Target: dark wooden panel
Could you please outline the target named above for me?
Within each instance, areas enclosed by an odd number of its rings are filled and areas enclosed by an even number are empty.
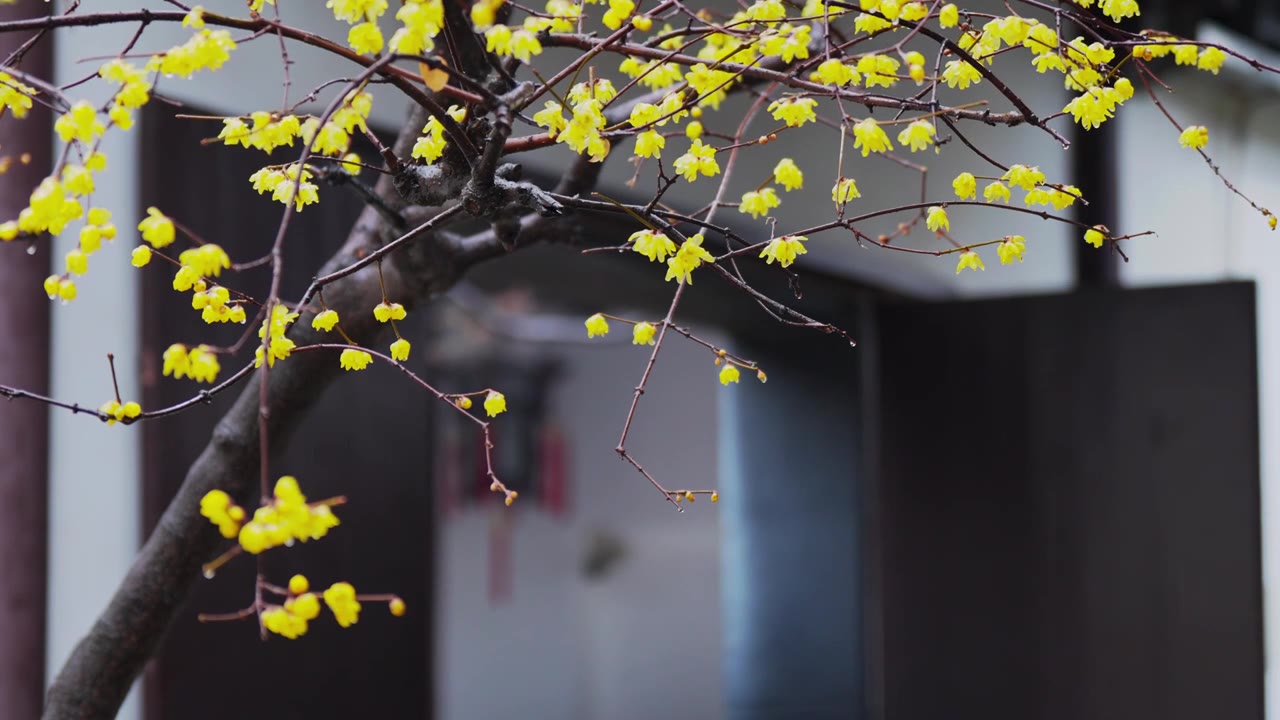
[[[1043,298],[884,308],[879,315],[882,349],[878,558],[882,579],[885,716],[894,720],[945,717],[1159,720],[1262,717],[1262,630],[1256,358],[1253,285],[1234,284],[1136,291],[1101,291]]]
[[[201,625],[195,614],[240,609],[252,601],[254,560],[237,558],[212,581],[202,581],[175,621],[147,677],[148,718],[223,718],[251,710],[254,717],[291,718],[356,717],[426,718],[431,716],[432,527],[428,437],[429,407],[424,395],[407,391],[404,378],[388,368],[379,366],[344,377],[327,392],[294,436],[289,450],[273,460],[273,477],[294,473],[310,498],[347,494],[351,501],[338,511],[343,524],[321,541],[267,553],[268,575],[282,583],[294,572],[305,572],[320,589],[337,580],[349,580],[362,592],[398,592],[410,607],[406,618],[390,618],[384,605],[367,605],[357,626],[342,631],[325,614],[302,639],[259,641],[255,622]],[[247,177],[264,164],[284,161],[283,150],[272,155],[199,145],[200,138],[216,134],[217,124],[175,120],[153,111],[145,116],[144,197],[210,241],[221,243],[236,260],[249,260],[271,246],[282,206],[252,192]],[[154,407],[189,397],[197,385],[160,377],[160,355],[170,342],[233,342],[241,326],[209,328],[170,287],[172,273],[156,262],[145,270],[143,312],[145,405]],[[233,396],[231,392],[205,407],[144,427],[144,531],[149,532]],[[341,244],[361,205],[346,189],[321,187],[323,201],[297,215],[286,244],[283,298],[299,296],[316,268]],[[235,276],[234,286],[262,298],[270,281],[265,267]],[[252,343],[237,359],[222,359],[225,375],[249,360],[254,348]],[[401,329],[413,342],[424,330],[413,315]]]

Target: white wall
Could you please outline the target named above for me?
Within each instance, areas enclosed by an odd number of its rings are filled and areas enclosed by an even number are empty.
[[[59,411],[50,413],[49,528],[47,679],[52,680],[75,645],[90,628],[130,565],[139,544],[139,428],[104,425],[88,417]],[[98,177],[92,205],[111,209],[120,234],[91,257],[89,274],[78,280],[79,298],[66,306],[58,302],[52,313],[51,395],[96,407],[114,397],[106,354],[114,352],[121,394],[126,400],[140,398],[136,272],[129,264],[129,254],[136,241],[138,169],[135,161],[139,137],[135,134],[109,133],[101,146],[109,159],[108,169]],[[55,43],[55,81],[63,83],[83,77],[94,66],[76,63],[81,57],[117,53],[120,41],[85,29],[60,32]],[[63,254],[76,245],[76,225],[54,242],[53,271],[63,272]],[[140,716],[140,703],[132,692],[118,716],[126,720]],[[107,97],[89,85],[74,96],[99,101]]]
[[[569,449],[570,513],[558,520],[537,509],[534,498],[520,498],[515,508],[468,509],[446,516],[441,531],[436,661],[440,672],[438,707],[443,719],[514,716],[577,718],[712,720],[721,717],[718,508],[704,499],[678,514],[647,482],[613,453],[630,401],[630,393],[648,357],[648,348],[614,345],[566,349],[564,375],[553,394],[551,415],[561,423]],[[628,446],[643,465],[670,487],[711,488],[716,482],[716,394],[752,391],[752,382],[722,389],[717,380],[708,351],[678,338],[666,345],[637,415]],[[513,522],[511,598],[497,604],[489,603],[487,572],[490,525],[506,516]],[[615,570],[598,579],[588,580],[580,571],[592,534],[603,531],[621,540],[625,553]]]
[[[1267,658],[1280,655],[1280,448],[1280,236],[1269,230],[1262,217],[1229,192],[1195,153],[1177,146],[1177,133],[1149,101],[1120,115],[1121,225],[1125,232],[1152,229],[1159,235],[1131,240],[1125,246],[1133,261],[1122,267],[1122,281],[1133,286],[1253,279],[1257,284],[1257,302],[1264,599]],[[1211,131],[1207,150],[1233,183],[1271,210],[1280,212],[1280,125],[1274,121],[1280,111],[1280,96],[1274,85],[1262,84],[1254,71],[1229,65],[1218,79],[1191,71],[1168,74],[1178,93],[1161,97],[1170,111],[1184,124],[1205,124]],[[1267,718],[1280,718],[1280,672],[1269,662],[1266,678]]]

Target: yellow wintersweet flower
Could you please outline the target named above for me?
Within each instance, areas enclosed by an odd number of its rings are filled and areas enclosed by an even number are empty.
[[[808,49],[810,42],[811,26],[807,24],[801,25],[782,24],[762,34],[760,42],[758,46],[761,54],[768,57],[780,57],[784,63],[789,63],[796,59],[806,59],[810,56]]]
[[[89,102],[81,100],[77,102],[64,114],[59,117],[54,126],[56,131],[64,142],[69,142],[74,139],[87,144],[91,143],[105,131],[105,125],[98,119],[96,110]]]
[[[807,250],[803,243],[807,241],[807,236],[789,235],[770,240],[762,250],[759,257],[766,259],[767,264],[771,264],[776,260],[782,268],[788,267],[796,260],[797,256],[806,254]]]
[[[767,187],[757,191],[750,191],[743,194],[739,208],[739,212],[757,218],[768,214],[769,210],[779,206],[780,202],[774,189]]]
[[[1136,0],[1100,0],[1099,4],[1099,8],[1102,12],[1113,20],[1118,23],[1126,18],[1140,15],[1140,10]]]
[[[87,273],[88,267],[88,257],[79,248],[69,251],[65,257],[65,266],[68,273],[75,275],[83,275]]]
[[[1197,64],[1198,69],[1209,71],[1216,75],[1217,74],[1227,58],[1226,53],[1217,47],[1204,47],[1200,53]]]
[[[403,306],[399,303],[388,303],[384,301],[375,307],[373,313],[376,319],[381,323],[385,323],[392,320],[400,321],[405,319],[407,312]]]
[[[666,281],[676,280],[688,284],[692,284],[691,272],[705,263],[714,263],[714,257],[701,246],[705,236],[697,234],[687,238],[681,245],[674,256],[668,262],[668,270],[665,277]]]
[[[269,606],[261,612],[260,617],[263,627],[268,631],[288,639],[296,639],[307,633],[308,625],[306,620],[280,606]]]
[[[726,386],[731,383],[738,383],[740,379],[740,372],[736,366],[731,363],[726,363],[719,372],[719,380],[721,384]]]
[[[505,396],[501,393],[490,389],[483,404],[487,415],[490,417],[496,417],[507,409]]]
[[[980,71],[966,60],[951,60],[946,63],[942,75],[942,79],[949,87],[963,90],[981,81],[982,77]]]
[[[774,119],[785,122],[788,127],[799,127],[816,120],[814,109],[818,102],[812,98],[786,98],[773,101],[767,108]]]
[[[775,182],[784,186],[785,190],[789,192],[803,187],[803,174],[794,161],[790,158],[784,158],[778,162],[773,171],[773,177]]]
[[[1007,186],[1002,183],[997,181],[989,184],[984,190],[983,195],[986,202],[994,202],[997,200],[1001,200],[1007,204],[1010,198],[1011,194]]]
[[[367,368],[373,361],[372,355],[365,351],[347,348],[343,350],[340,355],[340,367],[345,370],[351,371],[352,370],[358,371]]]
[[[997,252],[1002,265],[1012,263],[1015,259],[1020,262],[1023,260],[1023,254],[1026,245],[1025,238],[1019,235],[1012,235],[1005,238],[1006,239],[997,246]]]
[[[188,368],[187,373],[194,381],[210,384],[214,383],[220,371],[220,365],[215,354],[208,345],[200,345],[190,351],[188,355]]]
[[[107,424],[112,425],[118,422],[135,419],[141,415],[141,408],[139,404],[133,401],[122,403],[116,400],[112,400],[100,406],[99,412],[107,416]]]
[[[824,61],[810,75],[811,80],[827,85],[841,86],[860,83],[861,77],[857,71],[839,59],[832,58]]]
[[[898,143],[909,146],[912,153],[932,146],[935,133],[935,128],[931,122],[921,119],[911,123],[898,134]]]
[[[390,345],[390,354],[393,360],[400,362],[408,360],[411,348],[411,344],[403,338],[399,338]]]
[[[607,27],[613,30],[619,29],[622,25],[631,15],[634,11],[636,6],[632,0],[609,0],[609,9],[602,18],[602,23]]]
[[[954,27],[958,24],[959,16],[958,8],[955,4],[949,3],[941,8],[938,16],[941,27],[946,28]]]
[[[702,140],[694,140],[688,152],[676,159],[675,164],[675,171],[684,177],[687,182],[693,182],[699,174],[711,177],[720,173],[720,167],[715,158],[716,148],[702,144]]]
[[[361,605],[356,598],[356,591],[351,584],[339,581],[323,592],[324,601],[334,615],[339,625],[345,628],[357,623]]]
[[[655,130],[649,130],[639,133],[636,137],[635,150],[635,154],[640,157],[649,158],[656,158],[660,156],[660,152],[665,146],[666,138]]]
[[[584,323],[588,333],[588,338],[594,338],[598,336],[603,336],[608,334],[610,328],[606,319],[602,314],[596,313],[589,317]]]
[[[1086,243],[1097,248],[1101,248],[1106,238],[1106,233],[1102,230],[1101,226],[1095,226],[1086,230],[1084,237]]]
[[[373,22],[364,22],[352,26],[349,31],[347,42],[352,49],[361,54],[378,54],[384,46],[384,38],[377,24]]]
[[[1038,167],[1031,167],[1019,164],[1014,164],[1000,179],[1007,181],[1011,184],[1029,191],[1034,190],[1037,185],[1045,181],[1045,175],[1040,171]]]
[[[388,607],[390,614],[396,617],[401,617],[405,615],[406,611],[406,605],[403,599],[396,597],[389,602]]]
[[[188,78],[197,71],[202,69],[217,70],[229,59],[231,50],[235,49],[236,45],[228,30],[212,31],[204,28],[194,35],[183,45],[175,47],[160,55],[153,56],[147,65],[147,71],[158,71],[167,75],[175,75]]]
[[[539,111],[531,117],[538,126],[547,128],[549,137],[554,138],[557,133],[565,129],[568,123],[563,114],[563,106],[558,102],[547,100],[544,104],[544,109]]]
[[[191,267],[200,275],[206,277],[218,277],[223,269],[228,269],[232,266],[230,259],[226,252],[218,245],[210,243],[201,246],[185,250],[180,254],[178,259],[180,263]]]
[[[953,181],[952,186],[957,197],[963,199],[976,199],[976,180],[974,175],[967,172],[959,174]]]
[[[314,329],[327,332],[332,330],[335,325],[339,322],[339,314],[332,310],[326,309],[315,316],[312,321],[312,326]]]
[[[891,151],[893,147],[889,137],[874,118],[868,118],[855,124],[853,130],[855,138],[854,147],[862,150],[862,156],[867,157],[872,151],[877,153]]]
[[[37,93],[36,89],[20,82],[7,73],[0,72],[0,110],[9,109],[15,117],[20,119],[26,116],[29,111],[33,106],[33,98]]]
[[[543,49],[536,33],[527,29],[520,29],[512,32],[508,48],[508,54],[524,63],[529,63],[532,57],[542,53]]]
[[[975,252],[970,250],[962,253],[956,268],[956,274],[958,274],[967,268],[974,270],[985,270],[985,267],[979,255]]]
[[[198,30],[203,29],[205,25],[203,17],[204,10],[202,6],[195,5],[182,20],[182,26]]]
[[[1183,147],[1194,149],[1200,149],[1207,145],[1209,131],[1206,127],[1197,125],[1192,125],[1183,130],[1179,137],[1179,144]]]
[[[245,516],[244,510],[234,503],[228,494],[221,490],[216,489],[208,492],[200,501],[200,514],[208,519],[217,526],[222,536],[229,539],[237,536]]]
[[[668,238],[664,233],[658,231],[645,229],[634,233],[627,240],[632,243],[632,250],[643,255],[651,261],[662,262],[666,260],[667,255],[675,253],[677,249],[675,243]]]
[[[944,208],[940,206],[931,206],[927,212],[926,225],[929,230],[938,231],[947,231],[950,229],[949,224],[949,219]]]
[[[884,55],[873,54],[864,56],[858,60],[857,69],[864,77],[865,84],[868,89],[878,86],[891,87],[898,82],[897,73],[901,63],[897,59]]]
[[[633,328],[633,345],[653,345],[655,341],[656,327],[652,324],[648,322],[639,322]]]
[[[310,588],[309,580],[304,576],[300,574],[296,574],[290,578],[288,585],[289,592],[294,595],[301,595],[308,592]]]
[[[832,200],[838,205],[843,205],[860,196],[855,180],[851,178],[840,178],[833,187],[831,193]]]
[[[350,23],[357,23],[367,19],[380,17],[387,10],[387,0],[327,0],[325,7],[332,10],[336,19]]]
[[[148,216],[139,223],[138,227],[143,239],[157,249],[165,247],[173,243],[175,239],[175,228],[173,222],[153,205],[147,209]]]

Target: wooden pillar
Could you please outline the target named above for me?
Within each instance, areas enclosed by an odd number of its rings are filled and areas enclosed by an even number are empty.
[[[0,713],[1,718],[37,718],[42,711],[44,687],[46,610],[47,488],[48,419],[46,407],[31,401],[0,401],[0,579]],[[48,237],[30,243],[23,241],[0,243],[0,384],[46,394],[49,380],[49,304],[41,286],[50,269]],[[6,113],[0,120],[0,155],[14,158],[7,172],[0,175],[0,221],[15,219],[35,186],[50,171],[52,146],[52,116],[37,103],[27,118],[19,120]],[[42,78],[50,78],[53,64],[52,37],[43,37],[14,64],[23,71]],[[41,0],[20,0],[16,5],[0,6],[0,22],[49,13],[49,5]],[[0,58],[6,58],[32,36],[14,33],[0,35]],[[31,154],[27,165],[17,160],[23,152]]]

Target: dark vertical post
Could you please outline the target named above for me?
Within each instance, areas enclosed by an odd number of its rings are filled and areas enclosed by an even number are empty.
[[[1118,216],[1118,192],[1115,136],[1118,129],[1114,120],[1088,131],[1075,124],[1072,140],[1072,176],[1088,204],[1076,202],[1076,219],[1089,225],[1102,224],[1113,230],[1117,230]],[[1078,237],[1072,238],[1078,288],[1110,287],[1118,284],[1118,255],[1110,245],[1104,244],[1102,248],[1095,248]]]
[[[34,718],[40,715],[43,702],[45,653],[46,595],[48,419],[46,407],[33,402],[17,401],[0,404],[0,705],[0,718]],[[49,269],[48,238],[30,244],[23,242],[0,243],[0,383],[44,394],[48,389],[49,303],[40,286]],[[50,171],[52,145],[51,114],[37,103],[27,118],[19,120],[6,113],[0,120],[0,155],[12,157],[10,169],[0,176],[0,220],[16,219],[34,186]],[[43,37],[24,54],[18,67],[43,79],[51,76],[53,61],[52,37]],[[49,13],[49,5],[41,0],[22,0],[15,5],[0,7],[0,22]],[[0,37],[0,57],[7,57],[30,37],[11,32]],[[28,164],[19,163],[17,156],[27,151],[31,156]]]
[[[856,403],[858,372],[852,352],[844,352],[828,338],[807,341],[797,336],[793,342],[746,347],[738,340],[733,345],[768,368],[786,368],[763,385],[745,372],[740,386],[725,387],[721,404],[721,481],[723,530],[722,599],[726,717],[732,720],[780,720],[802,717],[812,720],[857,720],[865,717],[860,526],[859,518]]]

